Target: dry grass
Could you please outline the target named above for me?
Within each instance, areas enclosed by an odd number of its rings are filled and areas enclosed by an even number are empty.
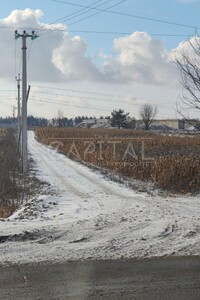
[[[71,158],[84,161],[113,171],[120,174],[133,178],[154,182],[158,187],[175,192],[186,193],[188,192],[195,193],[200,191],[200,136],[166,136],[142,131],[128,130],[91,129],[71,128],[73,129],[43,128],[36,131],[38,137],[43,143],[54,146]]]
[[[15,209],[16,209],[17,205],[16,203],[19,192],[16,176],[17,176],[17,164],[18,160],[16,139],[15,139],[13,130],[2,130],[0,131],[2,134],[0,140],[0,217],[6,217],[12,214]]]
[[[13,214],[16,210],[18,207],[18,205],[11,203],[4,203],[6,204],[0,203],[0,218],[7,218]]]
[[[0,138],[5,137],[7,133],[8,130],[4,128],[0,128]]]

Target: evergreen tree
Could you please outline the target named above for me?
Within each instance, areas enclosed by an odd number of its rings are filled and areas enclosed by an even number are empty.
[[[124,110],[120,109],[118,110],[114,110],[111,114],[112,118],[111,116],[111,126],[120,128],[126,128],[127,126],[127,118],[129,114],[130,113],[124,113]]]

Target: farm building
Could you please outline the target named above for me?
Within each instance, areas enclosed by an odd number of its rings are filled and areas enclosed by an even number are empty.
[[[189,120],[189,121],[182,119],[166,119],[162,120],[158,119],[160,120],[155,120],[152,125],[156,124],[163,125],[164,125],[170,128],[180,130],[187,130],[192,128],[199,128],[199,126],[200,122],[198,120],[194,119]]]
[[[151,124],[154,125],[163,125],[169,128],[174,129],[185,130],[186,128],[186,124],[185,120],[173,119],[158,119],[157,121],[157,119]]]

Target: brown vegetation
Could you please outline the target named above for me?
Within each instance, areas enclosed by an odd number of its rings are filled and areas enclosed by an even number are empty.
[[[78,160],[87,162],[113,171],[119,174],[133,178],[154,182],[158,187],[175,192],[186,193],[188,192],[195,193],[200,191],[200,136],[166,136],[149,132],[130,130],[89,129],[74,128],[70,129],[52,128],[45,128],[36,130],[37,136],[41,142],[57,148],[71,158]]]
[[[18,159],[16,139],[12,130],[6,130],[2,129],[4,130],[0,130],[0,217],[6,217],[12,214],[14,210],[15,210],[17,206],[16,202],[18,194],[18,189],[16,179],[17,174],[16,173]]]

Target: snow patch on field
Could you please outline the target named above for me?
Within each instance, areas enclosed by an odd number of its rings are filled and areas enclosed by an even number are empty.
[[[37,177],[51,185],[51,193],[44,191],[42,195],[33,198],[27,203],[9,219],[0,221],[0,263],[20,263],[52,261],[61,261],[81,259],[114,259],[170,255],[191,255],[199,254],[200,246],[200,201],[198,197],[188,197],[164,198],[135,192],[118,183],[110,181],[103,176],[82,165],[71,160],[49,147],[42,145],[35,140],[33,132],[29,132],[29,152],[35,163],[35,170]]]

